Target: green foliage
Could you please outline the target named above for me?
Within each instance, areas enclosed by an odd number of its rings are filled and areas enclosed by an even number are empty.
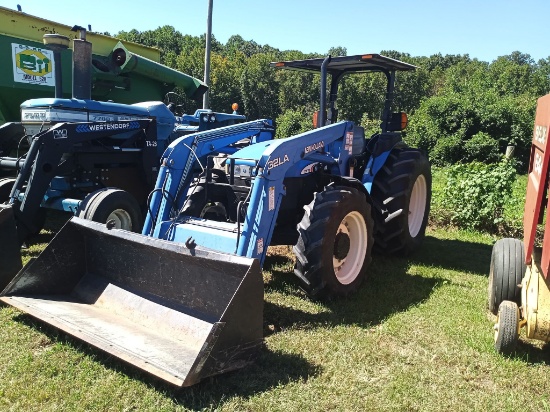
[[[394,50],[384,50],[380,54],[416,65],[416,71],[397,72],[392,111],[408,111],[410,124],[404,135],[407,142],[428,152],[433,164],[442,166],[473,161],[496,162],[509,145],[514,145],[519,169],[525,172],[528,162],[536,99],[550,91],[550,58],[535,62],[529,55],[517,51],[507,56],[502,56],[490,63],[471,58],[467,55],[447,55],[437,54],[427,57],[416,57]],[[210,94],[211,109],[226,112],[232,102],[237,102],[249,118],[269,117],[275,119],[289,111],[282,124],[300,124],[288,119],[298,119],[303,112],[308,120],[312,113],[319,108],[319,75],[274,69],[269,66],[269,62],[323,57],[327,54],[308,54],[295,50],[280,50],[233,34],[224,45],[214,38],[212,44]],[[171,26],[163,26],[154,30],[121,32],[115,35],[122,39],[160,48],[162,63],[198,78],[203,78],[205,37],[182,34]],[[376,131],[386,96],[386,77],[381,73],[366,75],[348,75],[342,79],[337,100],[338,120],[349,120],[368,126],[369,131]],[[328,53],[334,56],[348,54],[344,46],[328,48]],[[186,100],[182,107],[188,112],[194,111],[200,104]]]
[[[435,208],[440,219],[448,219],[448,222],[439,222],[452,224],[462,228],[494,232],[503,221],[503,211],[510,198],[516,175],[514,162],[506,159],[497,163],[489,165],[478,162],[473,162],[469,164],[458,164],[449,168],[447,172],[447,181],[440,195],[434,198]]]
[[[464,152],[462,157],[467,161],[476,161],[490,163],[496,162],[500,158],[499,153],[499,142],[493,138],[488,134],[484,132],[478,132],[465,142],[463,152]]]
[[[279,116],[276,121],[276,138],[284,138],[288,137],[311,130],[313,127],[312,116],[307,114],[305,110],[296,109],[298,110],[289,109]]]
[[[248,117],[252,119],[263,118],[269,118],[276,119],[280,112],[278,94],[279,96],[279,85],[276,79],[276,73],[268,64],[275,60],[275,56],[268,54],[257,54],[248,59],[240,77],[240,90],[244,105],[244,110]]]
[[[373,119],[368,116],[369,115],[365,113],[362,117],[360,123],[360,124],[365,130],[365,136],[368,137],[372,136],[373,134],[380,133],[381,131],[381,121],[378,119]]]
[[[439,166],[476,160],[488,163],[497,161],[508,145],[517,145],[516,156],[525,169],[528,159],[536,99],[528,95],[514,96],[501,96],[494,90],[480,87],[459,93],[451,92],[425,99],[411,118],[406,139],[409,144],[419,147],[429,152],[433,163]],[[464,93],[468,94],[471,98],[465,98]],[[455,83],[452,88],[459,88]]]
[[[443,137],[436,142],[431,152],[431,160],[434,165],[439,166],[449,163],[455,163],[461,160],[462,154],[462,141],[459,135],[450,135],[449,136]],[[417,145],[421,148],[424,148],[420,145]]]

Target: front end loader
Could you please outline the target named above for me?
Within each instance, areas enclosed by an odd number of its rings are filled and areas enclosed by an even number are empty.
[[[179,115],[173,93],[168,93],[166,102],[152,101],[129,105],[91,100],[91,72],[93,68],[90,42],[86,41],[86,30],[77,27],[81,38],[73,40],[73,99],[63,98],[60,53],[69,43],[68,39],[59,35],[45,35],[45,41],[54,51],[56,74],[56,97],[28,100],[21,105],[21,122],[3,124],[0,128],[0,152],[4,149],[9,153],[0,153],[0,169],[4,176],[0,181],[0,229],[0,244],[9,245],[0,249],[0,288],[5,287],[21,267],[19,246],[42,229],[46,218],[46,210],[51,209],[67,212],[83,218],[103,223],[114,219],[116,227],[140,233],[143,223],[148,194],[154,187],[159,167],[159,159],[172,140],[188,134],[243,122],[246,117],[236,113],[228,114],[202,109],[191,115]],[[172,83],[179,85],[189,97],[200,97],[207,88],[201,81],[135,55],[118,43],[106,62],[112,70],[119,70],[122,76],[130,70],[147,71],[152,77],[156,69],[166,77],[169,72]]]
[[[272,121],[263,119],[183,136],[171,143],[162,155],[155,188],[150,194],[141,236],[73,217],[35,261],[23,268],[2,293],[2,300],[128,362],[176,385],[189,385],[202,378],[246,365],[261,346],[263,305],[262,267],[269,246],[279,244],[293,245],[296,256],[295,276],[303,289],[312,298],[344,297],[356,291],[367,277],[373,246],[389,253],[407,254],[419,247],[424,236],[429,209],[431,174],[429,163],[422,153],[405,145],[400,133],[405,124],[405,114],[391,112],[396,71],[414,70],[412,65],[378,55],[363,55],[276,63],[277,67],[321,72],[321,108],[314,130],[275,141]],[[350,121],[337,121],[335,104],[339,81],[347,73],[382,72],[388,80],[381,132],[366,139],[363,128]],[[166,365],[179,365],[182,352],[189,361],[177,371],[177,379],[168,379],[165,372],[175,374],[168,366],[149,367],[149,361],[164,357]],[[196,344],[193,349],[172,351],[167,348],[192,339]],[[330,99],[326,101],[327,76],[332,76]],[[153,340],[157,332],[169,340]],[[61,268],[54,262],[72,262]],[[155,353],[161,347],[166,349],[162,356]],[[68,242],[75,246],[63,250]]]

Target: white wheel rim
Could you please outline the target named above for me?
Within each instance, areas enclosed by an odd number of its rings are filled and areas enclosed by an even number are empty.
[[[106,221],[114,220],[115,224],[115,228],[120,229],[131,231],[132,229],[132,221],[131,217],[127,211],[123,209],[117,209],[112,211],[108,217]]]
[[[427,186],[425,177],[423,175],[419,175],[416,180],[413,187],[409,203],[408,223],[410,236],[414,238],[418,235],[422,227],[426,208],[427,192]]]
[[[367,233],[365,221],[362,215],[358,212],[354,211],[347,214],[341,222],[337,230],[336,234],[342,233],[349,237],[349,250],[346,256],[339,260],[333,253],[333,266],[336,277],[340,283],[346,285],[351,283],[356,279],[360,272],[364,261],[367,249]]]

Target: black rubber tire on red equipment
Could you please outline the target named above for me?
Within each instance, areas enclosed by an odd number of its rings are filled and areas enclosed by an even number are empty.
[[[432,177],[430,164],[427,158],[421,151],[407,147],[392,150],[385,164],[375,177],[371,192],[374,205],[374,216],[376,221],[375,244],[375,252],[406,256],[419,248],[424,239],[430,209]]]
[[[521,304],[521,290],[520,285],[526,270],[524,245],[521,240],[510,238],[505,238],[497,241],[493,247],[492,251],[489,278],[488,287],[488,308],[494,314],[496,314],[502,301],[510,301],[515,302],[519,307]]]
[[[347,295],[356,291],[367,275],[367,268],[371,260],[371,253],[373,242],[373,223],[370,206],[367,202],[365,195],[355,188],[340,186],[327,186],[324,191],[315,193],[312,202],[304,207],[305,213],[297,228],[300,237],[293,249],[296,256],[295,272],[303,289],[311,298],[327,298]]]
[[[499,307],[497,317],[497,322],[495,326],[495,339],[494,346],[496,351],[504,355],[510,355],[514,353],[516,348],[519,337],[519,324],[520,318],[518,306],[515,302],[507,301],[503,301]]]
[[[109,220],[115,220],[115,228],[122,229],[138,233],[140,232],[143,223],[141,209],[136,199],[130,194],[124,190],[113,188],[104,188],[89,194],[80,205],[80,209],[77,215],[82,218],[105,224]]]

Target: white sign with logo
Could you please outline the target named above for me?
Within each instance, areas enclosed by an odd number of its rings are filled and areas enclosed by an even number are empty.
[[[53,58],[53,52],[50,50],[14,43],[12,43],[12,56],[14,79],[15,82],[40,85],[51,86],[55,85]]]

